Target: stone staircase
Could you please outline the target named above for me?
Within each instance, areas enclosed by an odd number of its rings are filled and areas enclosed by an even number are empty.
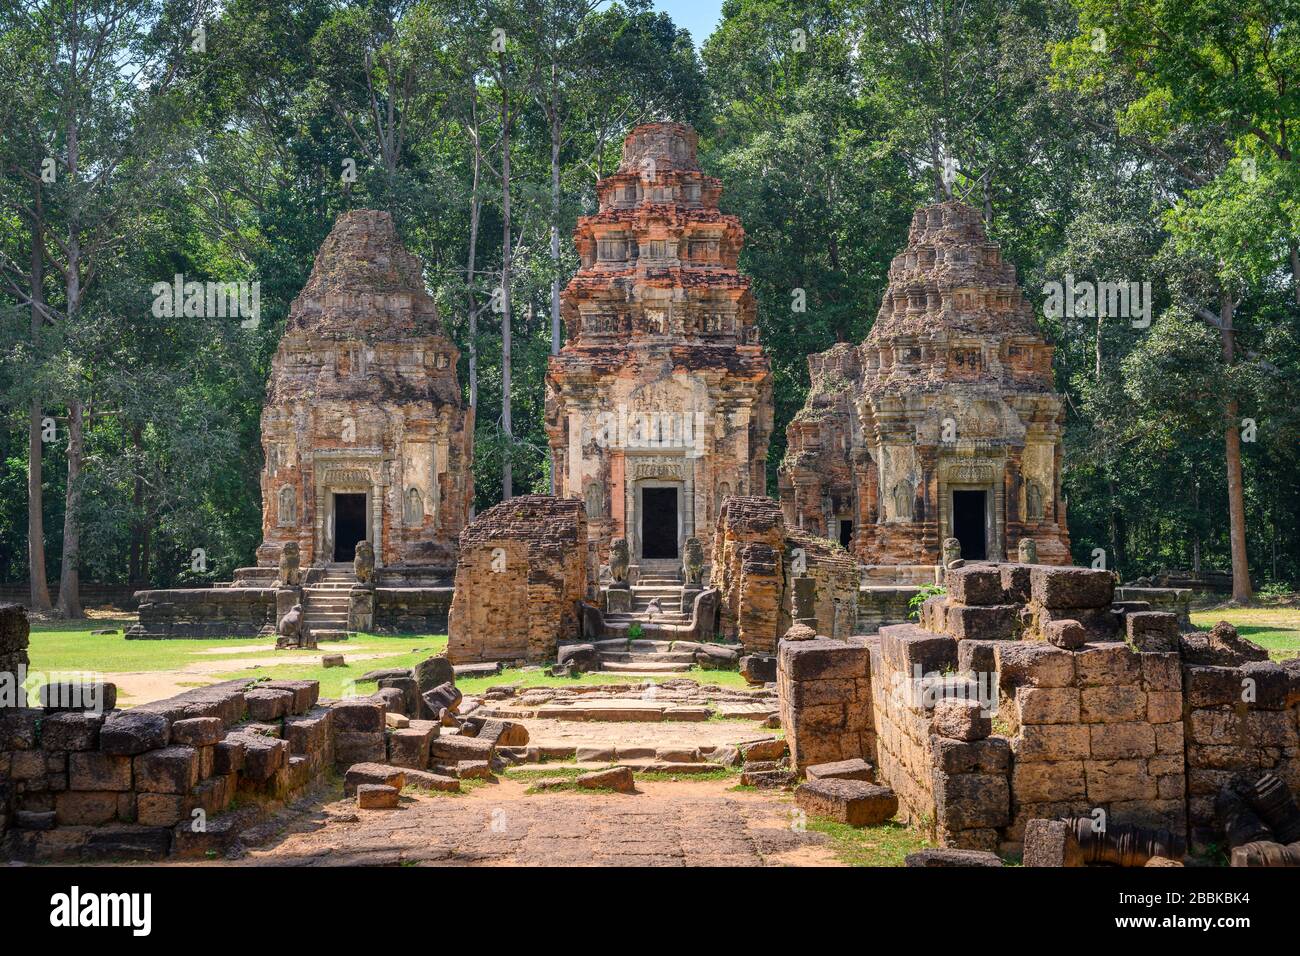
[[[689,671],[694,661],[692,651],[682,650],[674,651],[671,640],[630,638],[632,625],[640,623],[645,631],[648,624],[681,626],[684,630],[690,623],[690,614],[681,612],[682,581],[679,576],[666,574],[643,574],[632,588],[632,609],[630,613],[605,614],[605,639],[595,643],[600,654],[602,671],[641,674],[682,673]],[[650,607],[655,600],[659,601],[661,611],[652,614]]]
[[[304,612],[305,622],[316,641],[347,640],[349,635],[348,622],[350,600],[349,592],[356,583],[355,571],[350,563],[333,563],[326,566],[324,576],[304,588]]]

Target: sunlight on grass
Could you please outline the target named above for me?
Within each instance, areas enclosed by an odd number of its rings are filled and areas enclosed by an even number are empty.
[[[821,818],[808,818],[807,826],[810,831],[823,833],[830,838],[836,858],[850,866],[871,867],[892,867],[903,866],[906,855],[930,847],[931,843],[918,832],[900,823],[890,822],[879,826],[859,828]]]
[[[1220,621],[1227,621],[1236,627],[1240,635],[1267,649],[1272,659],[1279,660],[1300,655],[1300,608],[1274,607],[1254,608],[1227,608],[1192,611],[1190,615],[1193,625],[1202,630],[1208,630]]]

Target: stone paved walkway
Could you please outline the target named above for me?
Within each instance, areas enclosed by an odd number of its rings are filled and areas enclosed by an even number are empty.
[[[308,866],[404,865],[713,866],[838,865],[828,840],[821,834],[800,830],[792,804],[777,793],[731,791],[736,778],[724,780],[637,783],[639,792],[631,795],[563,792],[525,795],[526,783],[507,779],[459,795],[404,795],[400,809],[358,811],[353,800],[339,800],[289,815],[286,831],[234,863],[241,865]]]

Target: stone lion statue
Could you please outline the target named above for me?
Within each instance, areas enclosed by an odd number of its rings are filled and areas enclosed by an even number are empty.
[[[613,580],[618,586],[626,582],[630,560],[629,548],[625,538],[620,537],[611,539],[609,569]]]
[[[374,578],[375,558],[373,546],[365,539],[356,544],[354,560],[354,572],[359,584],[371,584]]]
[[[1033,538],[1025,537],[1019,540],[1018,545],[1018,561],[1023,564],[1033,564],[1037,563],[1037,549],[1036,542]]]
[[[277,586],[284,588],[301,586],[300,553],[300,545],[295,541],[289,541],[281,549],[278,574]]]
[[[280,620],[276,629],[277,636],[281,639],[281,643],[299,645],[303,644],[306,631],[303,620],[303,609],[301,604],[297,602]]]
[[[686,539],[683,560],[683,568],[686,585],[691,586],[700,585],[704,563],[704,553],[702,544],[697,537],[692,536]]]
[[[944,538],[942,545],[942,562],[945,569],[953,562],[961,559],[961,545],[959,540],[955,537]]]

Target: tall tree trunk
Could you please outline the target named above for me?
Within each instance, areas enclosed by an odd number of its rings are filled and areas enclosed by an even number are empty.
[[[42,408],[39,396],[33,398],[30,405],[29,428],[28,521],[30,604],[32,610],[47,611],[52,608],[46,573],[43,521]],[[30,328],[34,355],[40,355],[40,340],[45,319],[43,314],[44,240],[41,187],[38,180],[34,190],[30,276],[31,316]]]
[[[513,497],[513,481],[512,468],[513,440],[511,414],[511,389],[512,385],[511,354],[511,256],[512,252],[511,219],[510,120],[508,90],[505,82],[506,74],[505,57],[503,52],[501,65],[502,121],[503,250],[501,291],[502,311],[502,424],[504,435],[504,447],[502,463],[502,479],[503,501]]]
[[[480,183],[482,159],[482,149],[477,109],[477,77],[471,77],[472,86],[471,99],[472,121],[474,148],[470,219],[470,230],[466,277],[468,318],[469,322],[468,338],[469,407],[477,414],[478,396],[478,317],[474,284],[475,278],[477,244],[481,212]]]
[[[552,270],[550,305],[551,313],[551,355],[558,355],[561,347],[560,294],[560,239],[559,228],[560,206],[560,169],[561,135],[558,106],[553,99],[551,105],[551,201],[550,254]],[[553,461],[549,476],[549,493],[553,496],[556,492],[556,476]],[[557,65],[552,62],[552,91],[555,96],[557,80]]]
[[[137,422],[131,426],[131,436],[134,455],[133,469],[132,515],[131,520],[128,565],[128,580],[133,585],[146,584],[143,574],[143,555],[145,546],[144,481],[142,470],[142,428]]]
[[[1240,419],[1238,403],[1235,397],[1228,397],[1225,408],[1224,432],[1233,584],[1233,600],[1239,603],[1248,603],[1253,597],[1247,556],[1240,436]],[[1234,360],[1234,305],[1229,291],[1221,292],[1220,309],[1223,360],[1230,367]]]
[[[1290,264],[1293,280],[1293,292],[1296,303],[1300,307],[1300,243],[1295,239],[1291,239],[1288,243]]]
[[[60,587],[57,608],[59,614],[66,618],[79,618],[84,616],[79,595],[79,532],[78,515],[81,493],[79,479],[84,450],[83,443],[83,407],[78,399],[69,404],[69,425],[67,483],[65,498],[64,535]]]

